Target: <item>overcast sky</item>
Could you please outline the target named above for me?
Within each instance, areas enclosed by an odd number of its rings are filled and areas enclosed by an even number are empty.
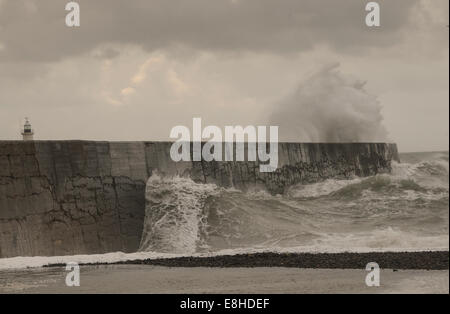
[[[369,29],[365,23],[365,5],[368,1],[352,0],[79,0],[81,11],[81,27],[69,29],[65,24],[65,0],[0,0],[0,139],[20,139],[20,127],[25,116],[30,118],[38,139],[147,140],[163,140],[168,138],[171,128],[177,125],[192,126],[192,117],[201,117],[205,125],[280,125],[280,139],[310,141],[387,140],[398,143],[400,151],[448,150],[449,132],[449,67],[448,0],[412,0],[378,1],[381,7],[381,27]]]

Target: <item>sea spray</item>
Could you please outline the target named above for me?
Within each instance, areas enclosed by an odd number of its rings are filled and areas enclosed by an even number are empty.
[[[270,119],[270,124],[280,126],[280,140],[289,141],[320,142],[384,142],[387,138],[387,132],[382,123],[383,119],[381,112],[381,106],[375,96],[368,93],[365,88],[365,82],[356,79],[339,71],[339,64],[333,64],[320,70],[303,82],[293,94],[283,100],[275,107]]]

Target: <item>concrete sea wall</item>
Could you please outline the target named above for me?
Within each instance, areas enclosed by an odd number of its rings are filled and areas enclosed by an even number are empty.
[[[147,179],[156,171],[164,175],[187,175],[197,182],[215,183],[222,186],[232,186],[242,189],[257,185],[264,187],[272,193],[281,193],[291,184],[316,182],[329,178],[347,178],[353,176],[367,176],[391,171],[391,160],[398,160],[396,144],[374,143],[329,144],[297,143],[280,143],[278,170],[271,173],[260,173],[258,162],[172,162],[169,153],[171,142],[105,142],[83,141],[0,141],[0,257],[105,253],[113,251],[133,252],[138,248],[142,231],[145,212],[145,187]]]

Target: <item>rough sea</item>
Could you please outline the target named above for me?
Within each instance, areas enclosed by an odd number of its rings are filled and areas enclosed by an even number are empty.
[[[263,252],[344,252],[449,250],[449,152],[431,153],[410,153],[400,154],[401,163],[392,163],[392,173],[363,178],[356,177],[348,180],[328,180],[314,184],[293,186],[282,195],[272,195],[262,190],[252,190],[244,192],[234,189],[226,189],[210,184],[200,184],[186,178],[166,178],[153,175],[148,181],[146,191],[147,206],[143,232],[139,252],[128,254],[119,252],[104,254],[52,257],[21,257],[0,259],[0,269],[42,266],[49,263],[82,262],[114,262],[123,260],[193,255],[197,256]]]

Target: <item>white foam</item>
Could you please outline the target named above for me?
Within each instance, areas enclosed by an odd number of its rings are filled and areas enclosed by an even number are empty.
[[[355,178],[351,179],[345,180],[330,179],[324,180],[326,181],[310,184],[298,184],[290,188],[287,193],[289,197],[300,198],[306,198],[323,196],[328,195],[350,185],[355,184],[362,182],[363,178]]]
[[[42,256],[24,257],[0,258],[0,270],[34,268],[42,267],[51,264],[59,264],[76,263],[80,264],[97,263],[113,263],[130,260],[140,260],[159,257],[164,258],[176,257],[176,254],[168,254],[148,252],[127,253],[119,252],[114,252],[110,253],[100,254],[78,255],[56,256]]]
[[[210,196],[218,193],[218,189],[216,185],[208,184],[199,184],[194,182],[190,179],[177,176],[176,177],[162,178],[155,173],[148,181],[146,191],[146,199],[154,204],[151,208],[146,210],[146,214],[140,248],[140,251],[146,251],[158,249],[158,251],[176,253],[195,253],[199,240],[199,235],[202,212],[206,199]]]
[[[438,247],[425,246],[421,249],[412,247],[399,247],[395,246],[389,247],[360,247],[354,246],[345,248],[330,246],[310,245],[312,246],[292,247],[285,248],[281,247],[263,248],[265,247],[226,249],[215,252],[187,254],[175,254],[151,252],[142,252],[130,253],[116,252],[101,254],[80,255],[54,256],[49,257],[45,256],[0,258],[0,271],[33,268],[39,268],[47,265],[75,263],[82,264],[92,264],[97,263],[112,264],[120,262],[145,260],[150,259],[162,259],[182,257],[206,257],[262,253],[345,253],[394,252],[412,252],[435,251],[449,251],[448,246]],[[342,242],[346,241],[342,238]]]

